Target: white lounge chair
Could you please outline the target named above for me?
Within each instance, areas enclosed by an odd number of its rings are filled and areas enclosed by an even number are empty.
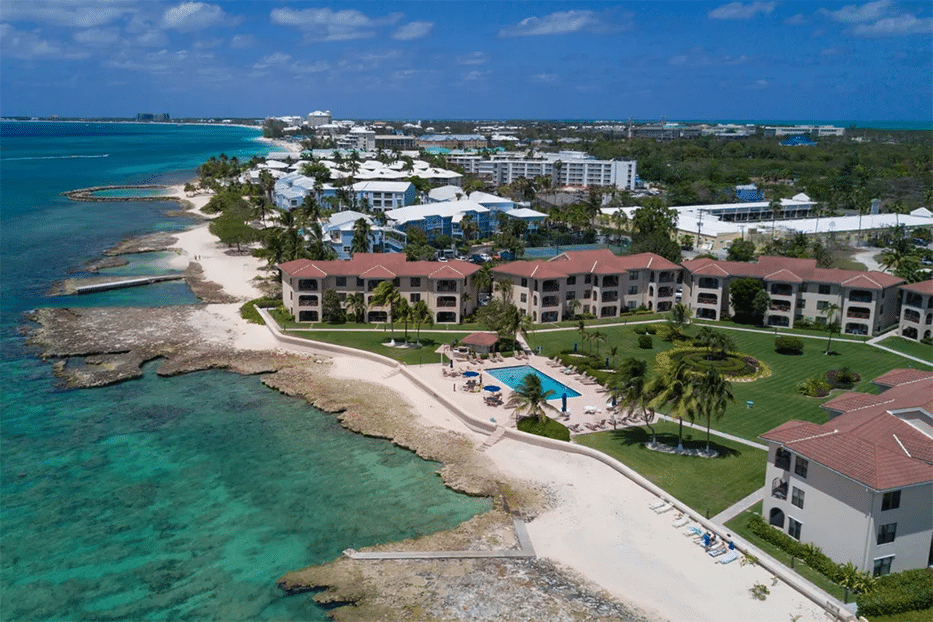
[[[691,521],[690,516],[685,515],[673,522],[673,526],[676,528],[682,527]]]
[[[718,563],[723,564],[727,564],[732,562],[739,558],[739,551],[731,550],[726,553],[720,556],[717,560]]]
[[[650,509],[654,510],[663,506],[667,504],[667,501],[663,499],[658,499],[648,505]]]

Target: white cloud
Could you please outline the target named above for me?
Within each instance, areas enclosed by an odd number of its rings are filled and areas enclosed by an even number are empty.
[[[736,19],[743,20],[750,19],[759,13],[771,14],[775,6],[775,2],[752,2],[747,4],[740,2],[733,2],[728,4],[721,6],[709,12],[708,17],[712,19],[720,19],[727,20]]]
[[[182,31],[192,31],[222,25],[233,25],[240,20],[228,16],[219,6],[198,2],[186,2],[165,11],[162,20],[163,27]]]
[[[429,34],[433,27],[433,22],[427,22],[415,21],[400,27],[392,34],[392,38],[398,40],[411,40],[423,38]]]
[[[45,58],[60,60],[73,60],[87,57],[88,53],[82,50],[65,48],[55,42],[49,41],[42,38],[34,32],[19,31],[9,24],[0,24],[0,56],[24,60],[33,60]]]
[[[785,19],[783,23],[787,25],[803,25],[808,22],[807,18],[802,14],[797,14]]]
[[[464,65],[480,65],[488,62],[488,56],[484,53],[480,51],[477,51],[455,57],[457,64]]]
[[[137,45],[143,47],[163,47],[168,44],[168,39],[162,30],[154,29],[150,29],[139,33],[132,41]]]
[[[527,18],[515,25],[503,28],[498,33],[500,37],[510,37],[548,35],[573,33],[588,30],[599,30],[604,27],[602,22],[593,11],[585,10],[573,10],[564,12],[556,12],[540,18],[535,16]]]
[[[274,52],[265,56],[258,62],[253,65],[253,70],[262,70],[273,68],[278,72],[284,72],[293,75],[304,75],[312,73],[318,73],[327,71],[331,69],[331,65],[324,61],[318,61],[311,63],[306,63],[295,59],[289,54],[278,52]]]
[[[933,34],[933,18],[918,18],[912,15],[902,15],[881,19],[871,24],[858,24],[852,29],[855,34],[866,36],[896,36],[916,34]]]
[[[220,38],[215,38],[211,39],[201,40],[195,42],[192,47],[196,49],[210,49],[215,48],[223,44],[224,40]]]
[[[483,80],[488,77],[492,73],[489,71],[472,71],[465,74],[462,78],[462,80],[467,81],[478,81]]]
[[[230,47],[240,49],[250,48],[257,45],[257,39],[251,34],[240,34],[233,37],[230,42]]]
[[[295,27],[304,32],[305,41],[343,41],[370,38],[374,36],[376,28],[397,23],[403,16],[399,13],[394,13],[382,18],[371,18],[356,10],[350,9],[335,11],[329,8],[296,10],[289,8],[277,8],[272,10],[270,17],[273,24]]]
[[[821,9],[821,12],[837,22],[852,23],[877,20],[883,16],[890,4],[889,0],[879,0],[874,2],[870,2],[860,6],[854,5],[848,5],[836,11],[830,11],[826,9]]]
[[[8,0],[3,3],[2,17],[5,22],[29,22],[88,29],[102,26],[112,22],[126,14],[136,11],[135,3],[127,0],[101,0],[90,2],[86,0],[66,3],[59,0]]]
[[[673,65],[682,65],[686,63],[689,58],[685,55],[676,55],[668,59],[668,64]]]
[[[76,32],[73,36],[74,40],[81,44],[94,47],[99,46],[112,46],[120,40],[119,30],[115,28],[95,28]]]
[[[763,90],[769,86],[769,82],[764,79],[759,79],[754,82],[746,85],[744,88],[748,90]]]
[[[530,80],[534,82],[545,83],[554,83],[559,79],[559,75],[555,73],[542,73],[531,76]]]

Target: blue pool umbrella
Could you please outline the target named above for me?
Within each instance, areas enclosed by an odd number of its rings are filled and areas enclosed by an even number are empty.
[[[500,387],[496,385],[488,385],[484,387],[485,392],[486,391],[493,392],[493,393],[501,391],[501,387]]]
[[[478,372],[474,371],[466,371],[461,374],[465,377],[475,377],[479,375]]]
[[[562,396],[562,412],[566,412],[567,410],[567,395],[565,391]]]

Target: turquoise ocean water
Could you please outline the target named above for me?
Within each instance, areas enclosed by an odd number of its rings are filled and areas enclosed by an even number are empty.
[[[264,387],[258,379],[213,370],[166,379],[156,376],[157,361],[147,365],[142,379],[98,389],[65,391],[21,335],[25,311],[42,306],[82,306],[192,304],[197,300],[182,282],[77,297],[49,297],[50,286],[61,280],[126,236],[189,227],[191,222],[165,214],[178,206],[171,202],[78,203],[58,195],[67,189],[110,184],[174,183],[190,179],[197,164],[221,152],[244,159],[267,151],[250,129],[163,125],[0,122],[0,266],[0,407],[0,618],[7,620],[325,620],[325,614],[304,595],[284,597],[273,583],[283,572],[336,558],[346,547],[359,547],[447,529],[490,507],[488,501],[455,494],[442,486],[433,465],[384,441],[361,437],[342,429],[331,415]],[[132,256],[130,265],[108,271],[115,274],[145,274],[164,271],[161,253]]]

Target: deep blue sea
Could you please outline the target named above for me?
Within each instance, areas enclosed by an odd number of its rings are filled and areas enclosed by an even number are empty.
[[[53,297],[47,292],[60,279],[81,275],[83,265],[126,236],[191,227],[191,221],[166,214],[178,208],[174,202],[79,203],[60,196],[64,190],[99,185],[183,182],[193,177],[197,164],[220,152],[243,159],[269,151],[253,129],[167,125],[4,122],[0,124],[0,367],[0,620],[325,620],[326,615],[307,595],[284,597],[273,582],[284,572],[333,559],[343,550],[425,534],[452,527],[489,507],[489,501],[456,494],[444,488],[435,472],[439,467],[380,440],[361,437],[342,429],[331,415],[264,387],[257,378],[213,370],[165,379],[154,374],[159,362],[147,364],[144,378],[102,389],[64,390],[22,335],[26,311],[43,306],[83,306],[193,304],[198,301],[181,282],[81,296]],[[134,256],[130,265],[111,271],[122,274],[164,272],[159,253]]]

